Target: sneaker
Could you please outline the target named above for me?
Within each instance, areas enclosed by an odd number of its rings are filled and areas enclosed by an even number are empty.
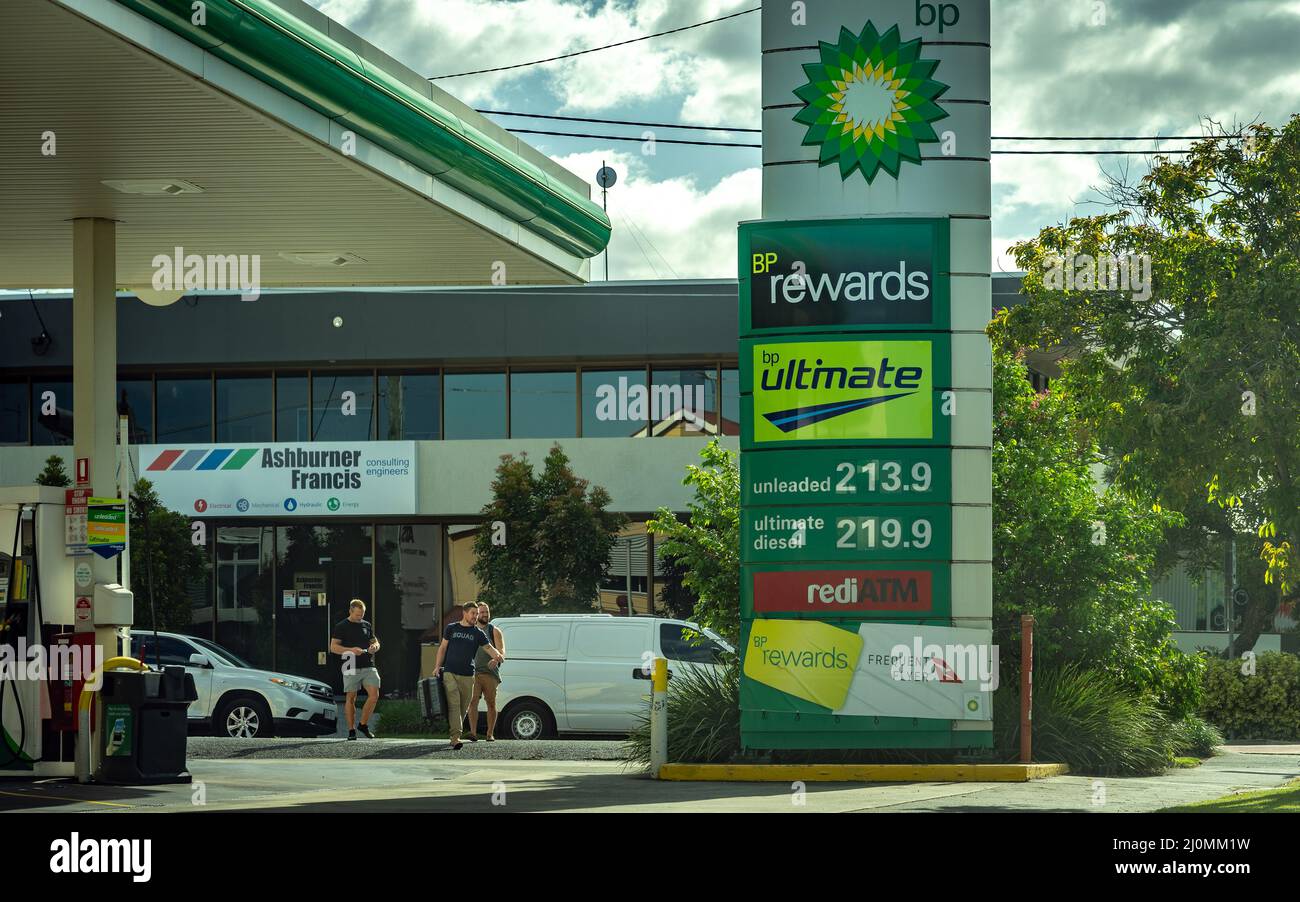
[[[357,739],[356,730],[354,729],[349,731],[347,738],[348,741],[354,741]]]
[[[463,743],[457,741],[450,746],[453,751],[458,751],[463,747]]]
[[[467,739],[472,743],[477,743],[478,739],[477,735],[472,733],[467,735]]]
[[[360,733],[370,739],[376,738],[369,728],[367,724],[363,723],[359,726]]]

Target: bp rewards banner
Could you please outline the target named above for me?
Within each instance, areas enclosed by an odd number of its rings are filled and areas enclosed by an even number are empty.
[[[987,630],[886,623],[868,623],[849,629],[816,620],[753,620],[745,645],[743,672],[746,678],[812,705],[818,710],[844,716],[895,716],[917,718],[991,720],[991,691],[997,688],[997,658]],[[746,708],[771,707],[749,703]],[[796,703],[791,709],[808,710]]]
[[[222,517],[245,517],[416,514],[417,483],[415,442],[394,442],[280,444],[201,446],[144,445],[139,448],[140,475],[152,482],[163,504],[182,513]]]

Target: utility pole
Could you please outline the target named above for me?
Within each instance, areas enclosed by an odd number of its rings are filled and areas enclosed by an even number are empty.
[[[612,168],[607,166],[602,159],[602,165],[596,176],[597,182],[602,190],[602,208],[607,214],[607,190],[617,182],[617,172]],[[609,281],[609,246],[607,245],[604,252],[605,262],[605,281]]]

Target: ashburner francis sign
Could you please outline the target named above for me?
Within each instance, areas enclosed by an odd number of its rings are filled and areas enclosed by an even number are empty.
[[[222,517],[244,517],[415,514],[417,495],[415,442],[393,441],[357,443],[278,443],[238,446],[143,445],[138,449],[142,476],[152,482],[163,505],[183,513]]]

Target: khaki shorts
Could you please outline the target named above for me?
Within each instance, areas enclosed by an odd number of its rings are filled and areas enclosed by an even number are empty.
[[[364,686],[379,689],[381,685],[380,675],[376,667],[360,668],[350,673],[344,673],[344,693],[356,693]]]

